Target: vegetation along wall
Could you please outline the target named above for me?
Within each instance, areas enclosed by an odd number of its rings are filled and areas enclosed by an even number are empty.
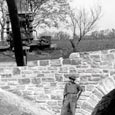
[[[68,80],[68,76],[71,74],[75,74],[77,78],[76,81],[80,80],[80,84],[83,88],[84,90],[79,100],[78,101],[78,105],[76,109],[76,115],[91,115],[92,112],[94,108],[101,98],[110,91],[115,88],[115,49],[110,50],[99,51],[93,52],[85,52],[75,53],[71,54],[69,58],[67,59],[59,58],[61,59],[49,60],[42,60],[30,62],[28,62],[28,66],[24,67],[18,67],[13,63],[1,63],[0,66],[0,84],[1,90],[7,92],[6,94],[8,95],[13,99],[16,95],[17,99],[17,100],[21,98],[22,99],[21,103],[24,107],[24,103],[25,105],[25,108],[30,107],[28,108],[31,112],[31,107],[35,109],[32,115],[43,114],[43,112],[40,114],[39,111],[41,109],[49,115],[60,115],[61,106],[62,106],[63,93],[63,89],[65,84]],[[19,101],[14,104],[18,105]],[[26,105],[25,102],[27,103]],[[35,112],[36,109],[36,114]]]

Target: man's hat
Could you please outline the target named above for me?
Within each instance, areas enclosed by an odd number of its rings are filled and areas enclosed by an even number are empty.
[[[75,75],[71,75],[70,74],[69,79],[75,80],[76,78],[76,76]]]

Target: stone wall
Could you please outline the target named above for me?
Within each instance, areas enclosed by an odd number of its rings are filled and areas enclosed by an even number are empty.
[[[71,54],[69,58],[67,59],[61,59],[63,58],[52,60],[42,60],[30,62],[28,62],[28,66],[24,67],[18,67],[13,63],[1,63],[0,66],[0,87],[4,90],[15,94],[20,97],[23,97],[25,100],[30,101],[41,107],[45,108],[47,111],[51,111],[52,115],[60,115],[60,110],[62,105],[63,93],[63,89],[65,84],[68,80],[68,76],[71,74],[75,74],[77,78],[76,81],[80,80],[80,84],[83,88],[83,92],[79,100],[78,101],[78,106],[76,109],[76,115],[90,115],[94,108],[101,98],[115,87],[115,50],[111,48],[111,50],[98,51],[94,52],[85,52],[75,53]]]

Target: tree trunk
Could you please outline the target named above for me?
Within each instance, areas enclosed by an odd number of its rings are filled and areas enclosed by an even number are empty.
[[[70,39],[70,42],[72,46],[73,50],[73,52],[76,52],[77,50],[77,46],[78,38],[76,34],[75,33],[75,29],[74,27],[73,35],[73,39]],[[77,41],[77,42],[76,43],[76,41]]]
[[[4,30],[5,29],[1,28],[1,41],[5,40],[4,39]]]
[[[13,34],[14,48],[15,55],[17,66],[24,66],[23,54],[22,45],[21,37],[20,30],[19,21],[17,12],[17,8],[14,0],[6,0],[7,2],[9,13],[10,18],[11,22],[12,30]]]
[[[70,42],[72,46],[73,50],[73,52],[76,52],[76,46],[74,40],[75,39],[70,39]]]

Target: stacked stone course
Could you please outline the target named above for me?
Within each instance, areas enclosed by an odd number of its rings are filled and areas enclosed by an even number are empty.
[[[102,97],[114,88],[115,88],[115,50],[109,50],[100,51],[92,52],[85,52],[75,53],[71,54],[69,58],[67,59],[59,58],[61,59],[46,60],[42,60],[30,62],[28,62],[28,66],[22,67],[16,67],[16,64],[12,63],[1,63],[0,66],[0,87],[5,90],[13,93],[24,98],[25,99],[33,102],[41,106],[46,107],[47,110],[51,110],[55,115],[60,115],[60,112],[62,104],[64,86],[65,84],[68,80],[69,75],[73,74],[76,75],[76,81],[77,83],[80,79],[80,84],[83,88],[83,92],[79,100],[78,101],[78,105],[76,109],[76,115],[90,115],[96,105]]]

